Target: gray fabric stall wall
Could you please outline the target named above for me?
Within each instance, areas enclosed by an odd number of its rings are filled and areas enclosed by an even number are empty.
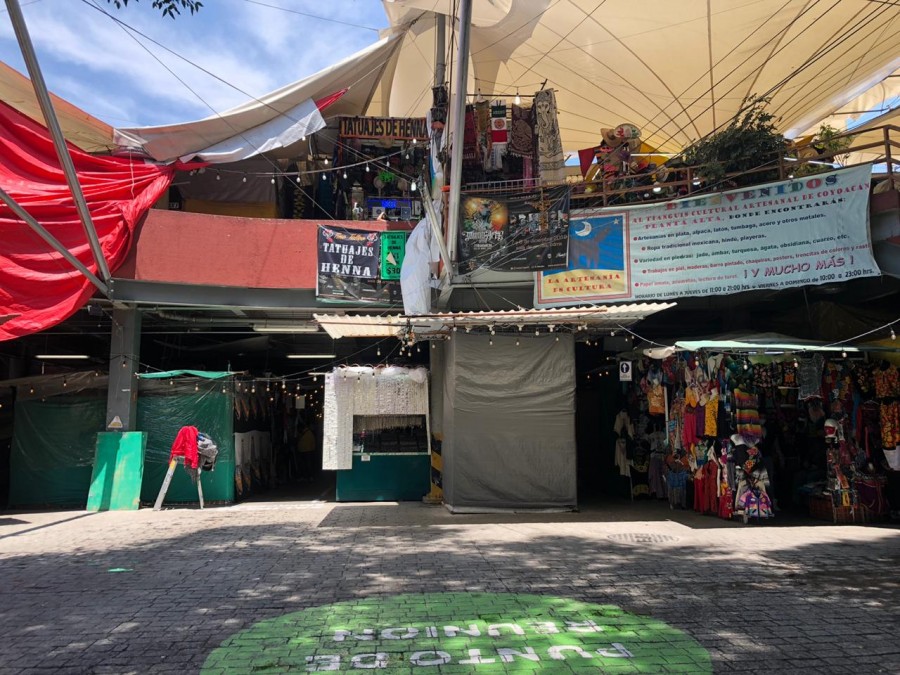
[[[573,509],[576,505],[575,378],[574,341],[571,334],[549,334],[537,337],[521,335],[519,347],[515,344],[516,336],[494,336],[492,347],[488,336],[458,333],[445,346],[443,475],[445,504],[451,511],[464,512],[537,509]]]

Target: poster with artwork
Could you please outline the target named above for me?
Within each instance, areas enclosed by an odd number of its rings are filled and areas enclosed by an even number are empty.
[[[466,193],[462,194],[458,248],[460,273],[465,274],[482,268],[498,271],[529,271],[563,269],[567,266],[569,229],[569,187],[561,186],[510,194]]]

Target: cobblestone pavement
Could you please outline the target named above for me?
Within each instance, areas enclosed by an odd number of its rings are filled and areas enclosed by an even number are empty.
[[[899,673],[900,665],[900,530],[889,527],[732,524],[651,504],[607,506],[571,514],[467,516],[419,504],[341,504],[310,502],[248,503],[231,507],[89,514],[84,512],[0,513],[0,673],[280,672],[313,668],[350,672],[351,666],[404,666],[399,672],[585,672],[702,672],[702,653],[717,673]],[[528,636],[510,644],[518,651],[481,653],[483,665],[461,664],[477,640],[443,644],[445,625],[500,624],[541,616],[562,621],[564,611],[589,611],[599,605],[600,624],[591,636],[590,651],[550,658],[545,647],[530,655]],[[433,650],[411,657],[392,633],[377,633],[392,626],[423,626]],[[372,654],[354,662],[328,653],[337,619],[350,622],[355,614],[363,621],[338,647]],[[358,627],[380,619],[372,637]],[[570,636],[561,634],[553,644],[566,644]],[[598,653],[611,657],[599,666]]]

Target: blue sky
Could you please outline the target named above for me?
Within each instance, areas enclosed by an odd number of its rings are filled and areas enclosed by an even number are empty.
[[[255,97],[307,76],[378,40],[378,32],[337,22],[378,29],[388,26],[380,0],[207,0],[198,14],[168,19],[152,8],[152,0],[130,0],[128,6],[118,10],[105,0],[19,0],[49,89],[105,122],[118,127],[175,123],[202,118],[229,108],[244,102],[250,97],[217,80],[137,34],[134,39],[114,21],[96,10],[92,3],[170,49]],[[4,4],[0,2],[0,60],[22,72],[26,71]],[[206,102],[202,101],[154,58],[155,55]],[[302,12],[334,21],[316,19],[296,13]]]

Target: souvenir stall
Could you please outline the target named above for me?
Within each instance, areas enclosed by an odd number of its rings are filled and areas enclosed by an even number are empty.
[[[428,371],[424,368],[354,366],[337,368],[325,376],[323,448],[322,469],[337,471],[336,501],[390,501],[419,500],[430,491],[430,433]]]
[[[333,194],[334,214],[337,219],[358,220],[383,219],[395,221],[418,220],[423,215],[420,194],[415,183],[427,165],[429,129],[426,118],[342,117],[338,121],[337,139],[333,158],[335,171],[321,174],[332,178],[334,190]],[[332,181],[319,179],[316,175],[313,187],[320,188],[322,183],[332,188]]]
[[[900,383],[896,367],[872,354],[849,348],[822,349],[812,345],[788,344],[761,346],[749,342],[678,342],[674,347],[634,352],[633,381],[622,383],[622,407],[613,428],[616,439],[615,463],[622,480],[627,479],[632,498],[666,499],[673,508],[686,508],[727,519],[762,520],[774,517],[779,508],[793,506],[814,517],[839,522],[866,522],[883,519],[900,504],[889,504],[886,486],[893,472],[890,461],[900,441]]]

